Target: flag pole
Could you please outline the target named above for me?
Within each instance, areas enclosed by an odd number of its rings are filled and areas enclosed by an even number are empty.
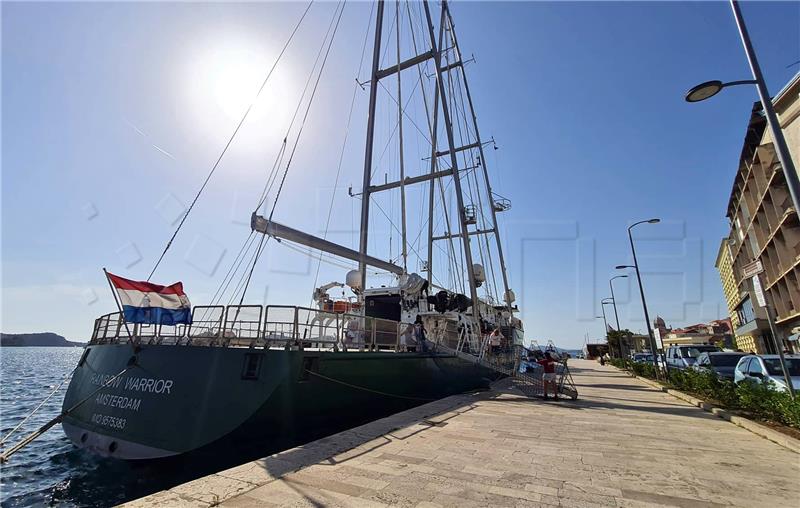
[[[124,312],[120,303],[118,297],[117,293],[111,281],[108,273],[105,267],[103,267],[103,271],[105,275],[113,296],[116,304],[120,313],[120,315],[130,340],[133,340],[133,335],[130,330],[124,316]]]

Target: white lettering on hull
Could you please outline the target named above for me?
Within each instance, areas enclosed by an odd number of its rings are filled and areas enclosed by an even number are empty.
[[[127,422],[126,418],[119,418],[102,414],[94,413],[91,418],[92,422],[98,425],[120,430],[124,429]]]
[[[124,387],[125,390],[160,394],[171,394],[171,388],[173,384],[172,380],[161,379],[143,378],[131,377],[126,379]]]
[[[170,395],[174,382],[169,379],[162,379],[131,377],[124,378],[120,376],[112,381],[113,375],[107,374],[96,373],[91,375],[91,384],[98,386],[103,386],[115,389],[122,387],[123,390],[146,393],[150,393]],[[123,386],[122,382],[123,378],[125,382]]]
[[[95,400],[96,404],[114,408],[127,409],[134,411],[138,411],[142,400],[137,398],[136,399],[122,396],[100,393]]]

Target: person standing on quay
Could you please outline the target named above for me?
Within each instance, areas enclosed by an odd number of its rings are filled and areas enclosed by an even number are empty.
[[[544,399],[548,399],[548,385],[552,385],[553,392],[555,400],[558,400],[558,394],[556,380],[556,362],[549,351],[544,352],[544,358],[536,362],[543,366],[543,377]]]

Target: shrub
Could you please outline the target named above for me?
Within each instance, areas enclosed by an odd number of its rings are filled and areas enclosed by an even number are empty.
[[[668,384],[678,390],[688,392],[726,408],[741,410],[761,419],[775,422],[800,429],[800,399],[792,399],[789,393],[776,391],[765,384],[759,384],[743,382],[736,386],[732,381],[720,378],[712,371],[698,372],[688,369],[682,370],[670,369]],[[628,360],[612,359],[612,365],[632,372],[638,376],[655,378],[655,370],[652,364],[632,362]]]

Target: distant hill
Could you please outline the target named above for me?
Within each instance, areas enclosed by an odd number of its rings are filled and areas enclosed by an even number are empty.
[[[43,333],[11,334],[0,333],[0,346],[5,347],[26,347],[30,346],[67,347],[81,347],[86,344],[66,340],[63,336],[50,332]]]

